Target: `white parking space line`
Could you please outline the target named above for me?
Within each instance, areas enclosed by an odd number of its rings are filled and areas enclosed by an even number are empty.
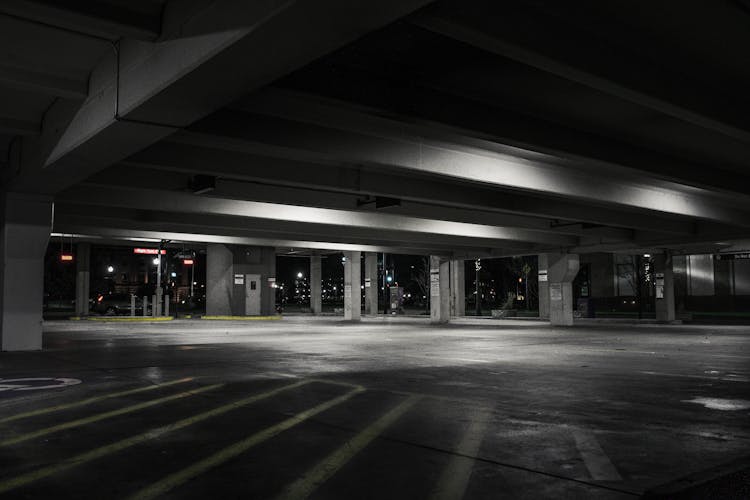
[[[610,481],[621,481],[622,478],[615,467],[601,447],[593,432],[582,429],[574,429],[572,432],[578,449],[593,480]]]

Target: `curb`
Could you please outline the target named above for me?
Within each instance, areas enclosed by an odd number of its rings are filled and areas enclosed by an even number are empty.
[[[75,321],[85,321],[108,322],[162,322],[175,320],[173,316],[153,317],[148,316],[144,317],[74,317],[68,319]]]
[[[197,319],[206,320],[212,320],[233,321],[237,320],[244,321],[256,321],[279,320],[283,317],[279,315],[269,316],[244,316],[214,315],[212,316],[202,316]]]

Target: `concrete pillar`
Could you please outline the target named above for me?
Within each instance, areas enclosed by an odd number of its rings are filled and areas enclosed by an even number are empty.
[[[358,321],[361,320],[361,252],[357,251],[345,252],[346,260],[344,270],[344,320]]]
[[[579,269],[579,256],[576,254],[546,254],[547,260],[547,265],[549,300],[549,313],[550,323],[554,325],[569,326],[573,325],[573,301],[572,282],[575,278]]]
[[[319,315],[322,311],[322,264],[320,255],[312,255],[310,258],[310,305],[312,314]]]
[[[446,259],[436,256],[430,256],[430,315],[431,323],[436,324],[448,323],[450,317],[450,262]]]
[[[233,282],[233,255],[231,249],[227,246],[223,244],[208,244],[207,249],[206,290],[206,314],[211,316],[218,315],[233,315],[232,306]]]
[[[675,292],[672,260],[672,256],[668,253],[655,255],[653,259],[654,267],[655,289],[656,302],[655,307],[656,317],[657,321],[673,321],[676,319],[675,308]]]
[[[464,260],[451,260],[450,263],[450,309],[450,316],[459,317],[465,316],[465,269]]]
[[[540,319],[550,319],[550,301],[549,292],[548,269],[548,258],[547,254],[540,254],[538,257],[538,306]]]
[[[371,315],[374,314],[378,314],[378,297],[379,293],[378,280],[378,261],[377,253],[369,252],[365,254],[365,280],[364,284],[365,288],[365,314]]]
[[[44,283],[44,258],[50,235],[52,219],[52,201],[47,197],[6,193],[0,198],[0,215],[2,226],[0,233],[0,282],[2,286],[0,292],[0,344],[3,351],[38,350],[42,348],[42,318]]]
[[[76,247],[76,291],[75,314],[78,316],[87,316],[89,313],[90,283],[90,263],[91,245],[88,243],[79,243]]]

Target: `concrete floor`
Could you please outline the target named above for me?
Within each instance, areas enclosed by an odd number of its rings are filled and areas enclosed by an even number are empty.
[[[354,325],[331,319],[298,317],[266,322],[179,321],[157,324],[118,324],[87,322],[47,322],[43,353],[0,353],[0,494],[4,498],[149,498],[163,495],[168,498],[528,498],[631,498],[659,485],[718,466],[747,456],[750,447],[750,335],[747,327],[588,325],[562,329],[531,321],[464,320],[444,327],[431,327],[422,319],[369,319]],[[74,380],[11,380],[30,377]],[[24,390],[32,387],[66,385],[59,388]]]

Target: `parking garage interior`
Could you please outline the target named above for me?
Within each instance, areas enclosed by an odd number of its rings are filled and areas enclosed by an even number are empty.
[[[750,493],[750,332],[750,130],[747,95],[750,73],[741,49],[750,45],[750,4],[744,0],[693,2],[416,0],[259,2],[184,0],[62,2],[11,0],[0,3],[0,496],[11,498],[747,498]]]

